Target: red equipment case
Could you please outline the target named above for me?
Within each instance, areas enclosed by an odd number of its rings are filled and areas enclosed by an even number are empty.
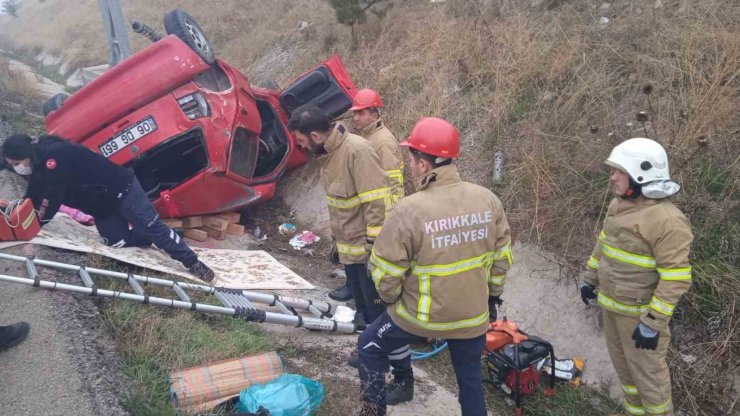
[[[34,207],[30,199],[27,199],[14,208],[11,213],[0,220],[0,241],[16,241],[20,240],[25,241],[30,240],[37,235],[41,228],[39,221],[38,221]]]

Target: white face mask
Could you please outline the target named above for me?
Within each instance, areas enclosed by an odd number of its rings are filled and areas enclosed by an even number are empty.
[[[16,173],[26,176],[31,175],[32,171],[32,167],[23,165],[24,164],[19,164],[19,165],[12,166]]]

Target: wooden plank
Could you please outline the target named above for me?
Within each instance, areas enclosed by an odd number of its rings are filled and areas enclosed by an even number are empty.
[[[184,230],[184,237],[197,241],[202,241],[200,242],[207,240],[208,236],[208,232],[198,229],[193,228],[189,228]]]
[[[207,216],[203,218],[203,225],[209,227],[218,231],[225,231],[230,223],[227,220],[213,216]]]
[[[227,232],[226,230],[219,230],[206,226],[205,226],[198,229],[202,230],[207,233],[208,237],[218,240],[223,240],[226,238]]]
[[[182,220],[180,219],[163,219],[162,222],[170,228],[182,228]]]
[[[216,217],[227,220],[230,223],[234,224],[238,224],[241,218],[241,214],[238,212],[227,212],[225,213],[220,213],[215,215]]]
[[[233,235],[238,236],[242,236],[244,233],[244,226],[239,224],[232,224],[234,223],[230,224],[229,225],[227,229],[227,233]]]
[[[182,219],[182,227],[185,228],[195,228],[203,226],[203,221],[201,216],[195,216],[193,217],[187,217]]]

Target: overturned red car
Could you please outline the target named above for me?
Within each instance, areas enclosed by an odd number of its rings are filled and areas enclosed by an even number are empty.
[[[44,106],[47,131],[88,147],[118,164],[132,169],[163,218],[179,217],[237,210],[272,197],[278,180],[286,170],[304,163],[307,157],[286,126],[290,113],[302,104],[313,103],[335,118],[349,109],[356,89],[337,55],[301,76],[282,91],[249,86],[247,77],[223,61],[215,58],[211,45],[193,18],[179,8],[166,15],[165,26],[168,34],[107,71],[71,96],[60,95],[53,97]]]

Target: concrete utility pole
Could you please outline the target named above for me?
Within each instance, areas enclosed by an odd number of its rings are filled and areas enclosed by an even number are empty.
[[[115,65],[128,57],[132,54],[132,50],[127,31],[127,26],[124,19],[120,0],[98,0],[99,7],[106,32],[110,49],[109,54],[109,63],[111,67]]]

